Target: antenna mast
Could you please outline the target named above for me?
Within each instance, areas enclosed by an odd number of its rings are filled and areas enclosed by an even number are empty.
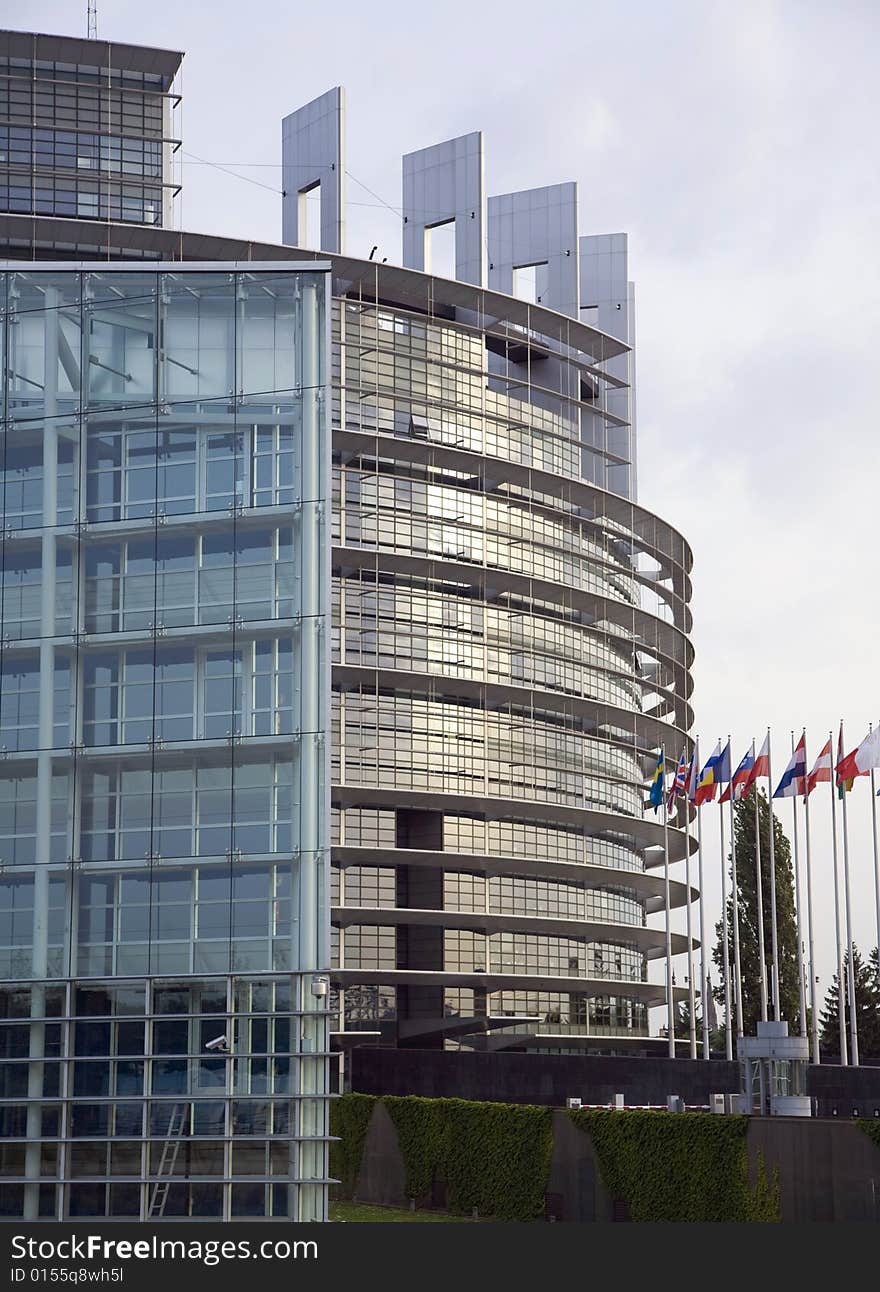
[[[87,9],[87,39],[97,39],[97,0],[88,0]]]

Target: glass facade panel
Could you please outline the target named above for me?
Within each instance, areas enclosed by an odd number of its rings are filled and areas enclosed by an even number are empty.
[[[330,472],[324,393],[327,277],[322,271],[102,271],[3,274],[3,330],[9,361],[0,438],[3,509],[0,665],[0,1117],[9,1131],[0,1165],[13,1215],[178,1217],[205,1215],[321,1219],[326,1213],[329,896],[328,665],[329,569],[324,494]]]
[[[104,44],[94,52],[95,67],[38,55],[37,45],[49,41],[59,53],[60,38],[17,40],[18,32],[10,34],[22,57],[0,57],[0,206],[4,211],[159,226],[166,223],[174,190],[172,158],[179,144],[172,136],[174,111],[180,100],[171,87],[179,58],[156,51],[158,65],[165,65],[165,71],[144,73],[115,65],[123,47]],[[80,56],[77,48],[70,49],[71,59]]]

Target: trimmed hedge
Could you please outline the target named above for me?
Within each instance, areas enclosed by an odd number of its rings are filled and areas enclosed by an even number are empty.
[[[407,1195],[418,1200],[430,1196],[435,1185],[445,1185],[447,1207],[451,1212],[527,1222],[543,1216],[553,1147],[552,1108],[445,1099],[347,1094],[331,1102],[330,1133],[341,1138],[330,1149],[330,1173],[342,1182],[334,1190],[335,1197],[350,1198],[356,1185],[369,1123],[376,1104],[382,1102],[394,1124],[405,1169]],[[606,1189],[612,1198],[626,1202],[632,1221],[737,1222],[771,1222],[780,1220],[778,1172],[769,1181],[763,1159],[759,1156],[756,1186],[750,1186],[746,1139],[747,1117],[636,1111],[572,1110],[569,1114],[575,1125],[592,1139]],[[880,1148],[880,1123],[860,1123]]]
[[[332,1190],[335,1197],[351,1198],[357,1181],[369,1122],[376,1102],[383,1103],[394,1123],[405,1168],[407,1196],[420,1199],[430,1195],[435,1184],[445,1185],[448,1210],[469,1215],[475,1207],[481,1215],[506,1220],[534,1220],[542,1215],[552,1152],[552,1110],[548,1108],[473,1102],[457,1099],[429,1099],[413,1096],[380,1098],[348,1093],[331,1102],[330,1133],[341,1138],[330,1146],[330,1173],[342,1182]]]
[[[756,1188],[750,1186],[746,1143],[747,1117],[696,1113],[673,1114],[649,1111],[582,1110],[569,1112],[577,1127],[591,1136],[604,1183],[612,1198],[626,1201],[633,1222],[772,1222],[780,1220],[778,1178],[768,1181],[763,1158],[759,1158]]]
[[[375,1096],[351,1093],[330,1101],[329,1133],[340,1138],[330,1143],[329,1162],[330,1175],[340,1181],[339,1185],[331,1186],[331,1197],[350,1199],[354,1190],[363,1155],[363,1151],[369,1124],[377,1100]]]
[[[406,1192],[415,1199],[429,1194],[435,1182],[445,1184],[448,1210],[467,1215],[476,1208],[480,1216],[491,1216],[501,1220],[532,1221],[544,1213],[544,1198],[553,1150],[552,1109],[544,1107],[476,1102],[457,1099],[428,1099],[414,1096],[384,1097],[382,1101],[395,1125],[406,1170]]]

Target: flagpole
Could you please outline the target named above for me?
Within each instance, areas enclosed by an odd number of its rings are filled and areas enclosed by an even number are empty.
[[[729,785],[731,853],[731,874],[733,909],[734,973],[736,1001],[736,1017],[737,1037],[744,1036],[742,993],[742,983],[739,925],[738,884],[735,833],[733,783]],[[728,736],[728,745],[731,737]]]
[[[666,961],[668,1052],[670,1058],[675,1058],[675,1046],[672,951],[669,864],[668,817],[665,787],[665,746],[661,746],[661,793],[663,809],[664,882]]]
[[[699,915],[700,939],[702,1037],[702,1048],[703,1060],[710,1060],[710,1039],[708,1015],[708,979],[706,962],[705,895],[701,824],[701,804],[697,803],[696,808],[697,821],[698,865],[698,878],[700,893],[700,910]],[[698,770],[700,761],[699,752],[699,737],[697,737],[694,756]]]
[[[816,970],[814,944],[811,856],[811,846],[809,804],[809,775],[805,774],[804,790],[805,842],[806,848],[805,863],[807,898],[808,932],[808,955],[810,970],[810,992],[811,1032],[813,1063],[819,1065],[821,1061],[819,1045],[818,1016],[816,1001]],[[805,769],[809,765],[806,753],[806,740],[804,732],[805,750]]]
[[[845,1013],[843,965],[841,938],[839,888],[839,872],[836,821],[836,809],[835,798],[836,790],[834,769],[835,765],[833,739],[833,733],[829,731],[829,759],[832,769],[829,780],[831,797],[832,821],[832,847],[834,894],[838,989],[838,1015],[840,1062],[842,1066],[848,1066]]]
[[[797,792],[792,796],[793,820],[793,852],[795,887],[797,946],[797,960],[799,980],[800,1036],[807,1037],[806,998],[804,975],[803,942],[801,932],[801,900],[798,843]],[[794,731],[791,735],[792,756],[795,751]],[[806,777],[806,766],[803,771]]]
[[[727,900],[726,891],[726,866],[724,830],[724,816],[723,805],[719,803],[719,817],[721,852],[721,881],[722,927],[725,1020],[726,1059],[732,1060],[733,1056],[729,958]]]
[[[776,890],[774,827],[774,816],[772,802],[772,776],[770,731],[768,727],[767,742],[768,757],[767,768],[768,791],[769,837],[769,874],[771,890],[771,946],[773,959],[771,980],[773,995],[773,1006],[774,1020],[779,1021],[781,1017],[781,1006],[779,986],[779,959]]]
[[[764,930],[763,885],[760,828],[760,819],[757,778],[753,784],[755,807],[756,905],[759,957],[759,980],[761,1003],[761,1018],[764,1022],[768,1021],[768,998],[766,972],[766,954]],[[754,762],[754,740],[752,749]]]
[[[695,1012],[696,1004],[696,995],[694,979],[694,958],[692,932],[691,867],[690,845],[691,841],[689,817],[690,803],[685,793],[685,805],[686,827],[685,831],[686,853],[686,930],[688,951],[687,952],[689,995],[689,1050],[691,1059],[697,1059],[697,1045]]]
[[[875,769],[872,765],[870,771],[871,811],[874,867],[875,877],[875,893],[877,932],[877,945],[880,949],[880,854],[878,854],[878,830],[877,826]],[[869,724],[869,731],[873,731],[873,724]],[[878,962],[880,962],[880,950],[878,950]]]
[[[855,990],[855,973],[851,905],[851,895],[847,816],[847,791],[845,782],[842,786],[842,820],[844,863],[844,884],[846,931],[848,950],[848,992],[850,1019],[851,1062],[853,1066],[859,1066],[858,1029],[857,1024]],[[841,749],[843,745],[843,729],[841,721]]]

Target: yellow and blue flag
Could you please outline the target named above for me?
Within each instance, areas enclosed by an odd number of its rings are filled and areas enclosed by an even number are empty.
[[[663,750],[659,756],[650,790],[649,801],[655,811],[662,805],[664,793],[664,773],[665,771]]]

